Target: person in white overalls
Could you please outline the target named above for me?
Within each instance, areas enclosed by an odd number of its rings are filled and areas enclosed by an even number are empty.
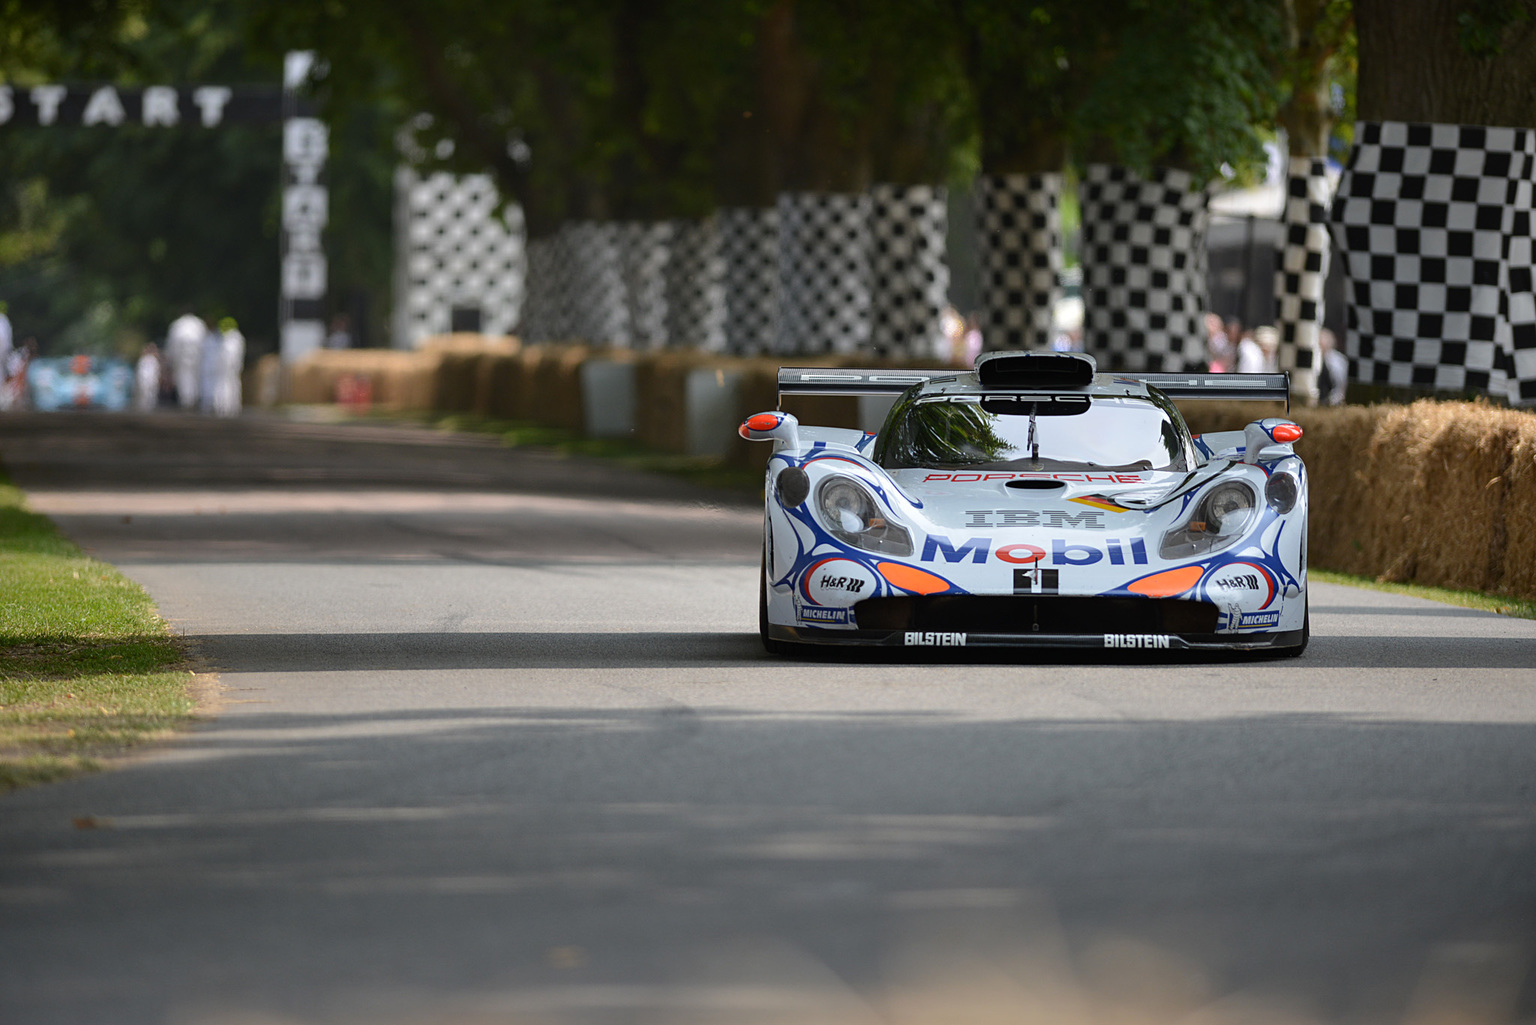
[[[220,417],[234,417],[240,414],[242,407],[242,378],[245,350],[245,340],[233,317],[225,317],[219,322],[221,362],[214,399],[214,412]]]
[[[195,409],[198,399],[199,370],[201,361],[203,340],[209,331],[203,320],[191,313],[186,313],[171,323],[167,338],[166,348],[176,388],[178,405],[184,410]]]

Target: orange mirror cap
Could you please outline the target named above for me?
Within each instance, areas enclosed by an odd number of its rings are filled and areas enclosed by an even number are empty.
[[[1289,444],[1298,441],[1303,435],[1303,430],[1299,425],[1292,423],[1277,425],[1270,434],[1277,442]]]

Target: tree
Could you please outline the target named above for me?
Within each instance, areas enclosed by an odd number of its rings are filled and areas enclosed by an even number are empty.
[[[1358,106],[1360,119],[1524,127],[1536,126],[1536,4],[1531,0],[1354,0],[1359,46]]]

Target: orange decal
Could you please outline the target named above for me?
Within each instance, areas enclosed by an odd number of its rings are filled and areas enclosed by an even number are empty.
[[[762,413],[751,416],[747,419],[744,426],[754,431],[771,431],[779,425],[779,417],[771,413]]]
[[[1112,502],[1092,496],[1068,499],[1072,502],[1115,513],[1121,513],[1127,511],[1122,507]]]
[[[1200,566],[1188,566],[1177,569],[1165,571],[1133,582],[1125,588],[1131,593],[1154,597],[1172,597],[1186,592],[1196,585],[1205,571]]]
[[[911,566],[890,562],[882,562],[877,565],[878,572],[893,586],[907,591],[925,595],[944,592],[950,588],[950,584],[939,576]]]
[[[1301,438],[1304,430],[1297,424],[1282,424],[1275,427],[1271,433],[1272,437],[1278,442],[1285,443],[1293,443]]]

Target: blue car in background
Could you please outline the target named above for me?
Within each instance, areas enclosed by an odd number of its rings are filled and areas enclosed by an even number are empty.
[[[131,366],[124,360],[81,355],[71,357],[35,359],[28,365],[27,376],[33,408],[39,411],[53,411],[63,409],[90,409],[122,410],[128,407],[131,399],[134,376]]]

